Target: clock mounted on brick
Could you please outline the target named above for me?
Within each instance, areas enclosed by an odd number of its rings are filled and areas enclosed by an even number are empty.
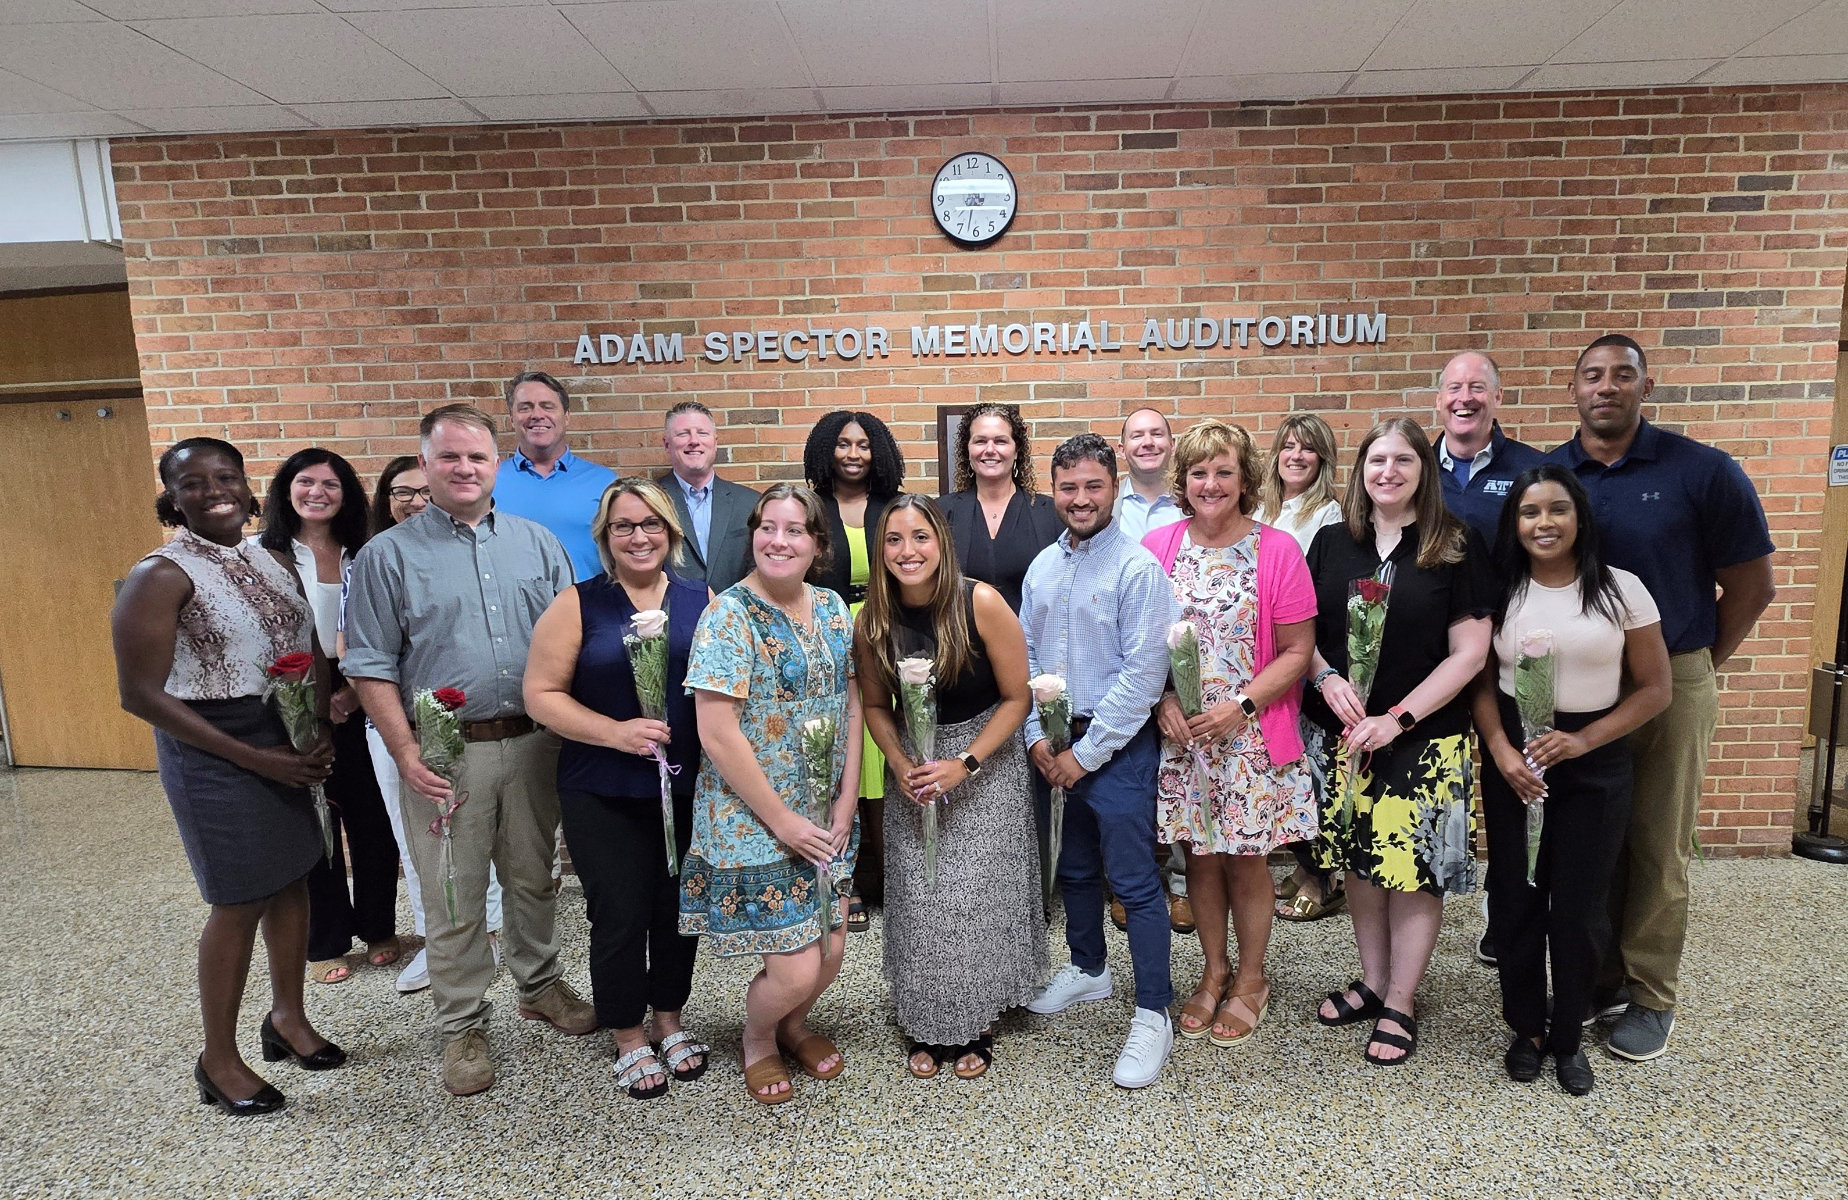
[[[1018,208],[1018,192],[1012,174],[1001,160],[987,153],[969,152],[954,156],[939,169],[932,184],[931,203],[933,218],[946,235],[960,245],[971,248],[984,246],[998,239],[1006,231]]]

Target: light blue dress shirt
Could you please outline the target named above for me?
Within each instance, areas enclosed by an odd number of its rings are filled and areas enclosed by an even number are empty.
[[[706,484],[695,489],[675,472],[670,472],[670,477],[682,492],[694,528],[688,531],[695,539],[695,547],[703,558],[709,558],[711,549],[709,539],[712,514],[712,483],[713,477],[709,476]]]
[[[1121,525],[1128,541],[1139,545],[1149,532],[1184,519],[1186,514],[1180,509],[1172,494],[1165,493],[1152,502],[1145,499],[1125,481],[1113,508],[1113,524]]]
[[[1114,519],[1103,531],[1075,545],[1068,531],[1037,555],[1023,581],[1020,616],[1026,633],[1030,674],[1058,674],[1066,680],[1074,716],[1090,716],[1093,724],[1073,748],[1075,760],[1088,771],[1098,770],[1139,731],[1162,696],[1169,673],[1167,631],[1180,617],[1180,607],[1159,561]],[[1027,717],[1025,734],[1028,747],[1044,736],[1035,708]]]
[[[496,509],[536,522],[550,530],[566,548],[578,580],[586,580],[604,572],[591,529],[602,494],[617,476],[609,469],[566,451],[548,475],[541,475],[524,454],[517,450],[498,467],[493,498]]]

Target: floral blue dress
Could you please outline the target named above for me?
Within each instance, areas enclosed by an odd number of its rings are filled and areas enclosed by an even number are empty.
[[[846,603],[835,592],[811,587],[813,626],[805,629],[741,582],[718,596],[700,619],[686,673],[686,690],[714,692],[742,700],[739,724],[772,788],[794,807],[824,827],[844,761],[852,622]],[[821,936],[816,867],[794,860],[703,753],[694,797],[692,842],[681,871],[680,932],[707,937],[719,956],[782,953],[798,949]],[[838,731],[832,778],[819,801],[812,793],[801,761],[799,737],[803,722],[822,715],[834,719]]]

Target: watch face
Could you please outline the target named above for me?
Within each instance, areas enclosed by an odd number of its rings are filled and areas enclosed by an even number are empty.
[[[1013,176],[999,159],[985,153],[964,153],[946,162],[936,175],[931,194],[932,213],[937,224],[952,240],[967,246],[982,246],[994,241],[1004,233],[1017,210],[1018,196]]]

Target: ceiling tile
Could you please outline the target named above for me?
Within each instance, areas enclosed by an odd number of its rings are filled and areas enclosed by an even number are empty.
[[[832,112],[873,112],[884,110],[940,109],[962,107],[988,107],[996,104],[993,85],[985,83],[964,84],[874,86],[860,87],[828,87],[820,89],[826,109]]]
[[[451,99],[414,99],[406,100],[292,104],[292,108],[323,128],[354,128],[372,126],[466,125],[479,123],[480,117],[473,108],[463,102]]]
[[[1174,76],[1200,10],[1200,0],[1143,0],[1129,5],[1116,0],[997,0],[995,11],[995,38],[999,48],[999,79],[1014,81],[1165,78]]]
[[[74,0],[7,0],[0,8],[0,26],[41,22],[96,21],[102,19],[95,6],[86,6]]]
[[[1161,78],[1086,80],[1067,79],[1029,82],[1002,82],[997,87],[999,103],[1006,105],[1088,105],[1153,102],[1164,99],[1172,82],[1167,76]]]
[[[1612,10],[1618,0],[1535,0],[1517,5],[1495,0],[1420,0],[1388,34],[1364,65],[1370,70],[1435,68],[1466,64],[1477,66],[1545,63],[1559,50]]]
[[[83,0],[87,6],[115,20],[128,21],[181,18],[292,14],[306,13],[323,14],[323,7],[315,0]]]
[[[290,130],[314,127],[313,123],[279,104],[260,105],[145,109],[129,111],[126,115],[156,131],[164,133],[255,132]]]
[[[1700,79],[1702,84],[1744,84],[1798,82],[1848,82],[1848,54],[1827,55],[1737,58],[1724,62]]]
[[[1351,77],[1350,72],[1306,72],[1302,73],[1254,73],[1237,76],[1183,77],[1175,81],[1173,98],[1178,101],[1268,100],[1326,99],[1337,95]]]
[[[1375,0],[1361,5],[1348,0],[1292,0],[1284,7],[1267,0],[1217,0],[1204,8],[1179,72],[1188,75],[1245,75],[1273,73],[1280,67],[1294,68],[1295,73],[1353,70],[1362,65],[1414,0]]]
[[[101,108],[125,110],[141,107],[232,105],[261,102],[266,98],[126,27],[105,22],[14,26],[0,40],[0,66]]]
[[[1848,52],[1848,3],[1825,3],[1795,18],[1744,48],[1740,53],[1746,56],[1797,56]]]
[[[0,140],[16,140],[126,136],[148,133],[146,128],[112,113],[90,111],[59,114],[41,114],[0,117]]]
[[[441,96],[445,90],[335,16],[322,14],[143,22],[135,27],[164,44],[286,103],[407,99]]]
[[[634,91],[578,94],[466,97],[466,102],[492,121],[602,120],[633,119],[650,115],[639,97]]]
[[[818,84],[829,86],[990,82],[993,76],[986,0],[804,0],[787,0],[781,7],[795,41]]]
[[[333,12],[342,13],[389,11],[508,7],[520,6],[543,7],[548,5],[549,0],[319,0],[321,7]]]
[[[0,114],[13,115],[56,113],[66,113],[86,108],[83,103],[65,94],[39,84],[7,71],[0,71]]]
[[[744,115],[769,115],[813,113],[825,110],[816,88],[760,88],[751,90],[700,90],[649,92],[643,97],[657,115],[662,117]]]
[[[609,3],[575,6],[560,11],[639,90],[693,90],[702,84],[722,84],[737,89],[803,87],[812,82],[773,2],[762,0],[643,0],[631,3]]]
[[[1715,59],[1689,59],[1645,62],[1628,62],[1544,65],[1533,72],[1522,82],[1522,90],[1570,90],[1590,88],[1624,88],[1670,86],[1688,83],[1697,75],[1713,66]]]
[[[1524,66],[1490,66],[1484,67],[1437,68],[1413,70],[1359,72],[1342,95],[1384,95],[1451,94],[1505,89],[1520,81],[1531,68]]]
[[[427,12],[354,14],[346,19],[368,36],[456,94],[515,95],[538,88],[550,93],[588,93],[626,90],[627,82],[556,9],[546,8],[455,9],[438,15]]]
[[[1729,56],[1813,6],[1816,0],[1754,0],[1748,5],[1729,0],[1623,0],[1615,9],[1553,56],[1557,62],[1646,61]]]

